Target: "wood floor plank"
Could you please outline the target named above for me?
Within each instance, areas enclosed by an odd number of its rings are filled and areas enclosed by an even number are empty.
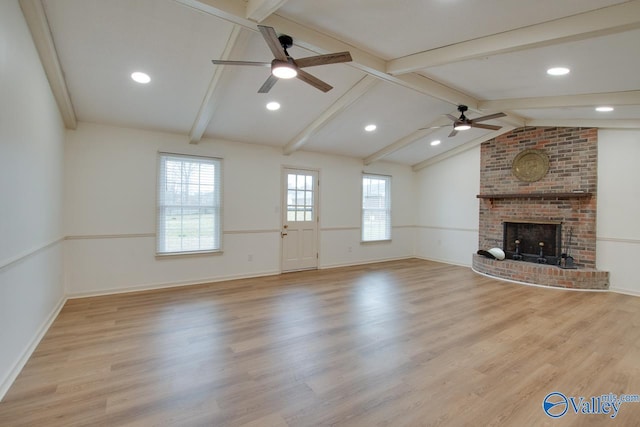
[[[542,400],[553,390],[587,398],[609,393],[640,394],[640,298],[609,293],[582,293],[509,284],[478,275],[466,268],[414,259],[383,263],[115,295],[69,300],[0,405],[0,426],[9,426],[289,426],[476,426],[480,425],[593,426],[610,422],[609,416],[568,413],[560,419],[549,418],[542,409]],[[640,403],[623,403],[614,424],[634,426],[640,418]]]

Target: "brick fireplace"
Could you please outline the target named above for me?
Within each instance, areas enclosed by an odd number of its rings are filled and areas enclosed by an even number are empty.
[[[474,254],[473,267],[479,272],[517,281],[552,286],[603,289],[608,288],[608,273],[595,270],[596,262],[597,143],[597,128],[520,128],[483,143],[481,147],[481,172],[479,222],[479,249],[499,247],[506,251],[506,261],[496,261]],[[558,265],[562,259],[563,254],[572,257],[577,270],[561,269]],[[529,165],[518,161],[523,154],[530,154],[539,161]],[[527,261],[514,260],[516,240]],[[542,249],[544,265],[537,262]]]

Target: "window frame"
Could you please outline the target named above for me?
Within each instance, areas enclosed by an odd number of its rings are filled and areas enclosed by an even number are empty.
[[[223,159],[217,157],[176,153],[159,151],[157,157],[156,198],[156,230],[155,247],[156,257],[171,257],[191,255],[223,254],[223,197],[224,193],[223,188]],[[166,241],[161,243],[161,238],[164,234],[162,219],[163,217],[161,211],[167,207],[167,205],[161,205],[161,189],[166,176],[163,161],[168,158],[180,158],[189,161],[214,165],[214,191],[212,205],[202,205],[192,206],[181,204],[179,205],[192,208],[210,208],[214,210],[214,242],[217,241],[219,245],[210,249],[194,250],[161,250],[161,246],[166,246]]]
[[[392,177],[388,175],[368,173],[363,173],[361,179],[360,185],[361,191],[360,205],[361,211],[361,237],[360,235],[361,244],[366,244],[380,242],[390,242],[392,239],[392,200],[391,191]],[[386,230],[388,235],[380,239],[375,239],[365,240],[365,213],[372,208],[365,208],[365,199],[364,180],[367,179],[376,179],[385,181],[385,205],[384,209],[378,209],[380,210],[384,210],[387,219]]]

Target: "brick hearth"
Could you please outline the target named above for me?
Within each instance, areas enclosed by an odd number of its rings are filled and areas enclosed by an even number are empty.
[[[493,260],[486,257],[473,254],[473,269],[481,273],[500,278],[519,282],[563,288],[590,289],[609,289],[609,272],[586,268],[576,269],[562,269],[556,266],[509,260]]]
[[[534,222],[545,223],[554,222],[562,224],[562,245],[566,244],[568,233],[572,230],[572,243],[569,250],[579,270],[565,270],[553,265],[542,265],[514,260],[496,261],[474,255],[473,266],[479,272],[515,281],[570,288],[604,289],[608,288],[608,273],[596,271],[597,157],[597,128],[520,128],[483,143],[481,147],[481,176],[479,221],[479,250],[503,246],[503,222]],[[512,164],[515,157],[525,149],[542,150],[549,157],[549,170],[543,178],[535,182],[520,181],[512,172]],[[501,197],[490,198],[493,194]]]

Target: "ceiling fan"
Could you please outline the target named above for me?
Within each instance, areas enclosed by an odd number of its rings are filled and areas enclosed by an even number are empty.
[[[313,56],[294,60],[287,51],[293,44],[293,40],[290,36],[282,35],[278,37],[273,27],[257,25],[259,30],[273,54],[275,58],[270,62],[233,61],[231,60],[212,60],[213,64],[228,65],[245,65],[271,67],[271,74],[260,88],[257,93],[267,93],[281,77],[285,79],[296,77],[301,80],[326,93],[334,87],[304,71],[301,68],[313,66],[337,63],[348,62],[353,61],[349,52],[344,52]]]
[[[447,136],[452,137],[460,131],[468,130],[472,127],[493,130],[497,130],[501,129],[501,126],[492,125],[477,123],[480,122],[485,121],[506,116],[507,115],[501,112],[483,116],[474,119],[470,119],[465,116],[465,112],[469,109],[466,105],[459,105],[458,110],[461,114],[459,118],[457,118],[449,113],[445,115],[454,122],[452,132]]]

